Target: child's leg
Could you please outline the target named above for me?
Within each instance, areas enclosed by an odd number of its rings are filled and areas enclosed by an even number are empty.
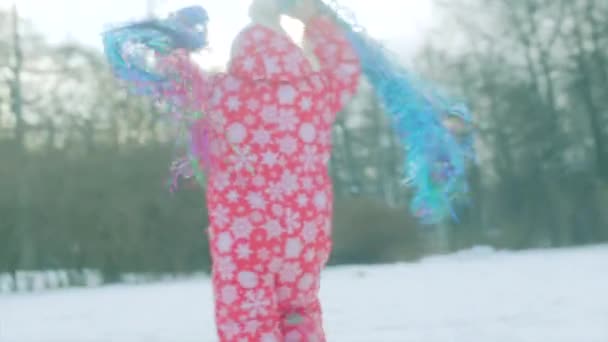
[[[285,337],[285,342],[325,342],[326,340],[323,327],[321,307],[318,299],[317,299],[303,307],[297,307],[287,305],[281,308],[283,313],[282,332]]]
[[[257,255],[255,246],[250,246],[254,241],[232,241],[228,234],[220,232],[214,232],[211,242],[212,265],[212,275],[215,298],[216,323],[220,342],[246,342],[250,341],[271,342],[283,342],[283,338],[280,328],[280,318],[276,294],[274,273],[269,270],[270,264],[265,260],[261,260]]]
[[[305,246],[303,255],[294,260],[286,260],[282,270],[277,277],[279,308],[282,320],[282,330],[285,337],[285,342],[326,342],[322,319],[322,311],[319,299],[320,281],[321,272],[326,263],[330,248],[329,238],[322,237],[313,244]],[[300,276],[294,277],[298,272]]]

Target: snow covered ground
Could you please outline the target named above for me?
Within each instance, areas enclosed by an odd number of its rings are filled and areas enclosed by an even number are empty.
[[[520,252],[495,252],[483,248],[447,256],[429,258],[417,263],[380,266],[341,267],[328,269],[324,277],[322,297],[325,309],[326,327],[329,342],[608,342],[608,245],[575,249]],[[0,342],[216,342],[212,314],[212,299],[208,279],[199,278],[194,280],[139,286],[115,286],[93,289],[64,290],[34,294],[0,295]]]

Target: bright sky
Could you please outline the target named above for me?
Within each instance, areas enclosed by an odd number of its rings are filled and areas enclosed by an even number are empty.
[[[132,20],[146,15],[146,0],[0,0],[2,4],[16,1],[22,16],[32,20],[37,29],[46,34],[51,41],[58,42],[68,39],[73,39],[91,45],[100,47],[100,33],[106,24]],[[393,49],[400,53],[407,53],[421,43],[422,37],[431,24],[432,8],[430,0],[341,0],[340,4],[348,7],[354,11],[358,19],[376,38],[390,42]],[[213,65],[222,65],[226,62],[232,40],[238,32],[248,21],[247,10],[250,0],[156,0],[162,13],[196,3],[203,5],[208,11],[211,18],[209,36],[213,53],[209,63]],[[298,25],[288,21],[286,30],[298,32]]]

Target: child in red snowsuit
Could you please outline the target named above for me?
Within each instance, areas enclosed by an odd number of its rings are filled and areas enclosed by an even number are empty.
[[[200,5],[182,9],[165,20],[148,20],[110,30],[103,36],[106,54],[116,74],[140,93],[166,102],[179,123],[186,123],[191,133],[190,152],[207,172],[207,200],[210,217],[209,234],[219,340],[243,342],[325,341],[318,297],[320,274],[330,255],[333,193],[328,168],[331,146],[331,129],[336,115],[355,92],[363,63],[366,75],[394,122],[399,137],[408,148],[408,180],[416,190],[411,210],[426,223],[435,223],[454,213],[451,200],[466,193],[465,160],[473,156],[470,115],[466,106],[453,103],[385,57],[379,45],[352,30],[349,24],[336,16],[336,22],[320,15],[321,0],[254,0],[249,12],[254,21],[236,39],[227,73],[206,75],[190,60],[188,53],[206,47],[207,12]],[[289,15],[305,23],[305,39],[316,58],[318,68],[314,68],[303,51],[290,40],[279,24],[281,14]],[[172,168],[174,175],[202,179],[188,159],[182,158]],[[147,55],[138,53],[141,45],[154,51],[157,58],[151,73],[146,66]],[[458,127],[441,127],[440,122],[452,123],[457,118]],[[194,119],[200,112],[204,118]]]
[[[190,80],[196,97],[202,99],[205,116],[193,128],[194,139],[204,134],[210,143],[207,196],[210,218],[209,233],[218,333],[222,342],[244,342],[325,341],[318,295],[321,271],[328,260],[331,248],[332,186],[328,171],[330,155],[332,125],[337,114],[357,89],[360,67],[357,58],[340,29],[329,19],[312,12],[297,18],[305,21],[305,37],[319,65],[316,71],[303,52],[280,28],[276,0],[258,0],[252,6],[266,6],[267,16],[263,19],[252,14],[253,24],[244,29],[236,39],[230,64],[226,73],[208,76],[193,68]],[[178,63],[190,63],[182,58]]]

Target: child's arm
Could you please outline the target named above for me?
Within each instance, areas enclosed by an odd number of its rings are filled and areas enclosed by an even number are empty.
[[[182,50],[177,50],[166,56],[157,56],[157,67],[160,73],[167,78],[158,86],[158,92],[159,100],[166,101],[177,107],[176,109],[180,111],[193,112],[200,112],[208,105],[214,81],[214,75],[208,73],[203,70],[191,60],[189,52]]]
[[[316,16],[307,21],[305,32],[305,39],[309,43],[320,65],[321,71],[328,79],[330,83],[330,89],[334,99],[332,106],[333,112],[338,112],[350,99],[356,91],[359,83],[359,78],[361,74],[361,67],[357,56],[354,50],[350,45],[345,35],[336,23],[328,18],[320,16]]]

